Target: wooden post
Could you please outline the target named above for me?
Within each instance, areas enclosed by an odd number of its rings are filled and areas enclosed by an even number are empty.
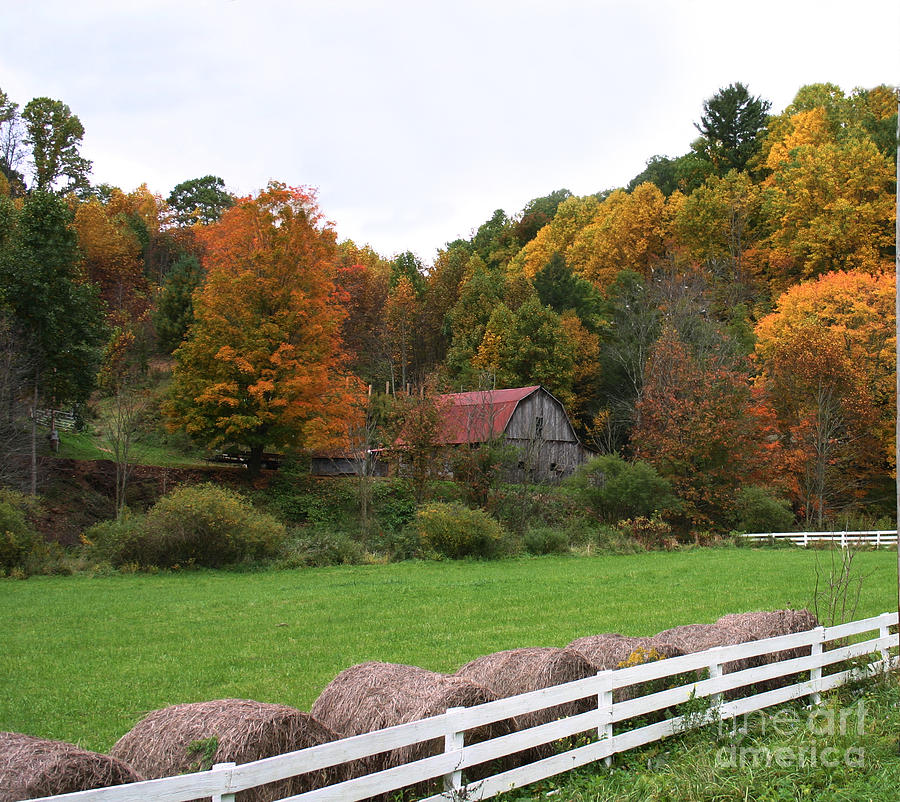
[[[881,617],[882,621],[879,627],[879,638],[888,638],[890,635],[889,625],[887,622],[891,614],[887,613],[883,613]],[[879,650],[883,664],[882,671],[887,672],[890,668],[890,659],[889,646],[882,646]]]
[[[223,787],[228,788],[231,784],[231,769],[235,768],[236,763],[232,762],[216,764],[212,767],[213,771],[221,770],[225,773]],[[235,798],[235,793],[224,792],[212,795],[212,802],[234,802]]]
[[[719,659],[714,659],[709,665],[709,679],[719,679],[723,673],[723,665]],[[721,706],[723,699],[723,695],[720,691],[710,696],[710,703],[712,707],[716,708]],[[717,658],[723,647],[715,647],[710,650],[710,657]]]
[[[809,534],[808,532],[804,532],[803,539],[803,546],[804,548],[808,547],[809,538]]]
[[[448,722],[449,726],[445,736],[445,742],[444,747],[445,753],[460,751],[464,748],[464,732],[459,730],[458,722],[462,711],[466,711],[466,707],[455,707],[447,709]],[[454,770],[444,776],[444,789],[451,799],[456,799],[460,797],[463,791],[461,770]]]
[[[600,740],[611,740],[613,736],[612,714],[613,710],[613,670],[597,672],[600,679],[600,689],[598,695],[598,715],[599,721],[597,733]],[[605,766],[611,767],[613,759],[611,754],[604,759]]]
[[[818,706],[821,702],[821,696],[818,690],[820,682],[822,678],[822,668],[820,664],[810,670],[810,680],[814,685],[815,690],[808,697],[811,706]],[[814,657],[821,657],[823,653],[824,637],[824,627],[815,627],[816,639],[811,646],[811,655]]]

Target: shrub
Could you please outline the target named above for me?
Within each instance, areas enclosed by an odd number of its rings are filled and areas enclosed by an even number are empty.
[[[313,528],[308,530],[297,530],[293,538],[285,544],[282,558],[279,562],[280,567],[302,567],[325,566],[363,563],[365,556],[365,551],[361,543],[345,533],[326,529]]]
[[[9,490],[1,490],[0,495],[0,568],[4,572],[17,568],[21,569],[27,561],[29,555],[41,539],[28,520],[27,513],[33,512],[31,501],[25,495]]]
[[[547,554],[564,554],[569,552],[569,540],[566,532],[552,527],[541,526],[528,529],[524,536],[524,544],[527,551],[532,554],[542,555]]]
[[[612,522],[627,518],[645,517],[674,508],[677,503],[669,482],[658,474],[651,464],[640,461],[629,463],[614,453],[596,457],[580,467],[576,473],[565,482],[574,496],[602,520]]]
[[[117,566],[135,564],[145,567],[203,566],[218,567],[268,559],[277,555],[286,538],[285,527],[267,514],[256,511],[243,497],[231,491],[207,484],[179,489],[164,497],[144,516],[127,516],[120,520],[101,523],[86,531],[85,538],[94,547],[96,556]]]
[[[482,510],[469,508],[459,503],[445,503],[437,502],[425,505],[418,510],[413,525],[424,547],[446,557],[457,558],[469,556],[487,558],[496,555],[501,548],[504,538],[504,531],[501,525]]]
[[[756,486],[741,488],[736,497],[735,529],[742,532],[762,533],[788,531],[793,527],[795,520],[788,501],[780,497],[770,489]]]
[[[600,527],[597,536],[597,546],[600,552],[615,554],[632,554],[645,551],[645,547],[630,534],[614,526],[606,525]]]
[[[657,517],[639,516],[635,518],[622,521],[617,524],[617,529],[629,536],[646,549],[655,549],[664,548],[668,550],[677,547],[677,542],[672,534],[672,527],[666,522]]]
[[[402,529],[412,521],[416,512],[416,506],[413,491],[411,485],[402,479],[396,480],[380,480],[374,484],[373,493],[373,506],[376,518],[382,527],[389,530],[398,531]]]

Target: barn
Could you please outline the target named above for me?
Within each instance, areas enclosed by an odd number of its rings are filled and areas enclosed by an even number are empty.
[[[510,479],[530,478],[543,481],[567,477],[592,455],[580,442],[561,402],[540,385],[528,387],[468,392],[440,395],[435,399],[443,419],[438,441],[442,446],[471,447],[502,437],[504,443],[515,447],[519,453],[518,463],[511,473]]]

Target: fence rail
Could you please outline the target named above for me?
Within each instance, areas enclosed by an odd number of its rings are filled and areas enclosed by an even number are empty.
[[[444,744],[444,752],[287,798],[291,802],[352,802],[424,782],[443,780],[444,791],[427,796],[427,801],[485,799],[652,742],[717,718],[728,719],[806,696],[815,705],[821,694],[854,678],[865,677],[897,664],[898,637],[889,630],[898,624],[897,613],[887,614],[826,628],[723,647],[616,670],[601,672],[595,676],[468,708],[454,708],[441,715],[241,765],[220,764],[209,771],[45,798],[61,802],[180,802],[210,797],[215,802],[233,802],[236,793],[275,781],[346,763],[425,741],[440,739]],[[560,705],[590,699],[590,710],[483,741],[467,744],[466,734],[469,730]],[[586,732],[597,740],[466,783],[465,770]],[[731,663],[801,649],[802,655],[736,671]],[[615,691],[666,679],[682,684],[616,699]],[[678,714],[677,706],[697,700],[709,700],[710,707],[700,712]],[[792,677],[790,684],[759,692],[752,685]],[[640,717],[675,708],[675,716],[647,724]],[[848,643],[848,639],[864,635],[864,640]],[[842,665],[854,660],[852,669]]]
[[[759,533],[743,534],[742,537],[752,540],[761,541],[788,541],[804,547],[816,542],[825,542],[840,543],[841,548],[845,548],[849,545],[868,545],[877,547],[897,545],[897,530],[862,530],[860,531],[802,532]]]

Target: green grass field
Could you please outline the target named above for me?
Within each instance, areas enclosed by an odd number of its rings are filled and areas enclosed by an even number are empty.
[[[813,593],[817,551],[722,548],[583,558],[552,557],[484,562],[411,563],[250,573],[201,572],[149,575],[80,576],[0,581],[0,728],[66,740],[105,751],[146,712],[173,703],[237,697],[284,703],[308,710],[321,689],[343,668],[370,659],[409,663],[446,672],[479,655],[518,646],[563,645],[576,637],[610,630],[635,635],[651,634],[676,624],[711,621],[727,612],[807,605]],[[856,568],[867,576],[856,617],[878,614],[896,605],[896,554],[859,553]],[[831,564],[827,553],[817,553],[823,566]]]

